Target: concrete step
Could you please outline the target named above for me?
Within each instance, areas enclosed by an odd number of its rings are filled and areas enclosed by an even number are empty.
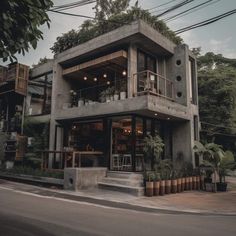
[[[106,177],[102,179],[103,184],[104,183],[113,184],[117,184],[127,186],[138,187],[142,187],[143,185],[143,181],[141,180],[132,179],[116,178]]]
[[[125,179],[134,180],[143,181],[143,175],[140,173],[127,172],[115,171],[108,171],[107,173],[107,177],[112,178]]]
[[[99,182],[98,185],[99,188],[109,190],[122,192],[130,194],[136,196],[143,196],[144,194],[144,188],[142,187],[138,187],[126,186],[124,185],[111,183]]]

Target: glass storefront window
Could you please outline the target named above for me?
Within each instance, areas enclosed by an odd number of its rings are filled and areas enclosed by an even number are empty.
[[[145,135],[144,132],[144,119],[142,118],[136,117],[136,119],[135,126],[136,124],[135,133],[136,137],[135,152],[135,162],[136,160],[135,167],[136,171],[142,171],[143,167],[143,157],[144,159],[143,150],[143,143]]]
[[[130,116],[126,116],[124,117],[116,117],[112,118],[112,130],[111,155],[111,169],[116,170],[131,171],[132,169],[132,117]]]

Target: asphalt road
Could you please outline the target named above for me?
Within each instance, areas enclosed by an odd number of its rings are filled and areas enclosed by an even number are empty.
[[[72,201],[69,200],[37,195],[6,188],[0,184],[0,236],[59,236],[64,235],[68,236],[73,235],[79,236],[88,235],[120,235],[118,236],[127,235],[131,236],[134,235],[158,235],[163,236],[167,235],[184,236],[188,235],[195,236],[212,236],[236,236],[236,216],[216,216],[180,214],[159,214],[140,212],[132,210],[118,209]]]

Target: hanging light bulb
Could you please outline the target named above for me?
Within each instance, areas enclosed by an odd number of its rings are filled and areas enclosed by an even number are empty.
[[[84,78],[85,82],[87,79],[86,75]]]
[[[107,85],[110,85],[110,81],[107,81]]]
[[[123,76],[126,76],[127,72],[126,74],[126,70],[125,69],[122,73]]]
[[[97,81],[97,78],[95,76],[94,81]]]
[[[104,74],[103,77],[106,78],[107,78],[107,74]]]

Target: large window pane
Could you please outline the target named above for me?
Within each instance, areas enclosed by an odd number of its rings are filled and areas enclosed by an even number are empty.
[[[131,116],[127,116],[125,117],[116,117],[112,118],[112,139],[111,146],[112,144],[111,151],[111,169],[116,170],[131,171],[132,169],[132,120]]]

